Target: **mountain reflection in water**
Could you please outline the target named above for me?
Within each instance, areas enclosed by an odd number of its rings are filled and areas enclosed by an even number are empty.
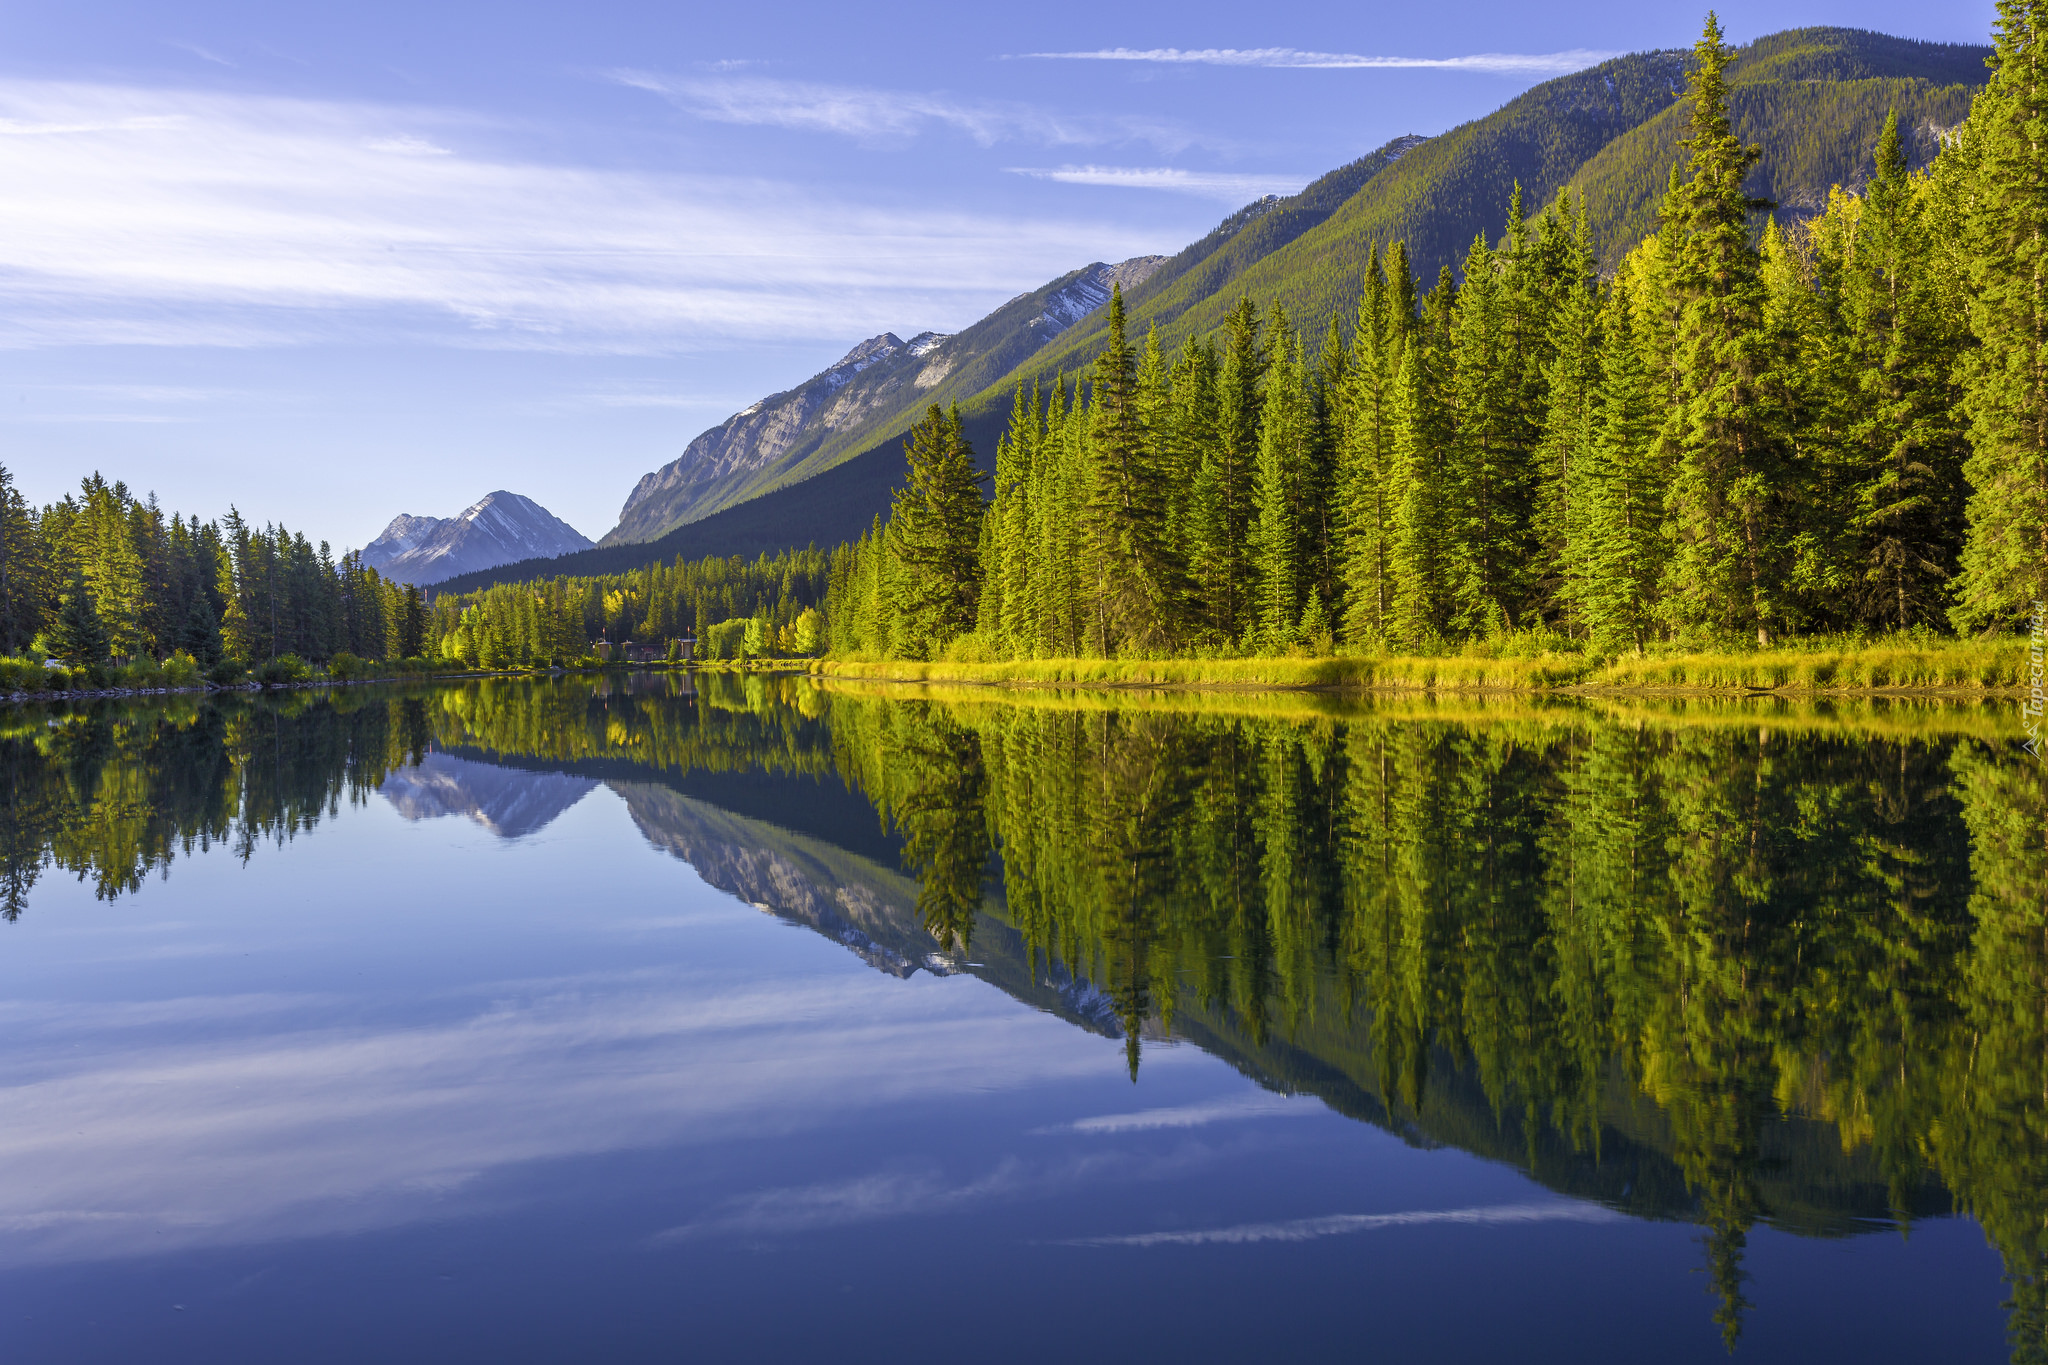
[[[1517,1166],[1548,1187],[1628,1215],[1697,1223],[1725,1337],[1736,1342],[1747,1306],[1746,1237],[1759,1222],[1813,1237],[1842,1237],[1960,1211],[1975,1217],[2005,1260],[2014,1359],[2048,1358],[2048,783],[1997,708],[1905,702],[1804,710],[1777,703],[1634,704],[911,693],[724,676],[516,682],[12,709],[0,723],[0,911],[19,918],[52,868],[74,874],[111,899],[188,853],[223,844],[246,860],[355,804],[381,799],[412,821],[459,814],[506,840],[536,835],[601,784],[621,797],[640,832],[716,888],[830,938],[889,975],[970,973],[1079,1027],[1122,1039],[1135,1078],[1149,1038],[1190,1041],[1279,1093],[1302,1094],[1419,1144],[1452,1146]]]

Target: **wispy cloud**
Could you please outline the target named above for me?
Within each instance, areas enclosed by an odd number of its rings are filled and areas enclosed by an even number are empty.
[[[360,998],[245,996],[92,1007],[43,1031],[29,1006],[0,1011],[18,1041],[0,1081],[8,1121],[0,1127],[0,1268],[320,1234],[447,1215],[438,1194],[532,1162],[628,1149],[716,1142],[834,1123],[986,1084],[984,1057],[1012,1057],[1002,1084],[1020,1086],[1100,1072],[1100,1052],[1085,1046],[1044,1046],[1044,1022],[984,993],[904,991],[888,978],[823,978],[719,993],[666,969],[623,977],[481,982],[435,1001],[432,1019],[383,1019]],[[763,1191],[721,1206],[709,1220],[734,1233],[994,1199],[1028,1173],[1000,1164],[956,1186],[935,1177],[881,1177],[840,1190]],[[1095,1153],[1096,1169],[1124,1173],[1140,1167],[1121,1153]]]
[[[1053,146],[1093,146],[1139,143],[1174,152],[1204,141],[1189,129],[1167,120],[1129,115],[1098,116],[1069,114],[1017,102],[963,99],[940,93],[909,92],[758,77],[674,77],[636,70],[618,70],[609,74],[621,84],[658,94],[694,115],[718,122],[828,133],[872,143],[904,140],[934,129],[950,129],[983,146],[1014,142]]]
[[[1580,70],[1619,55],[1615,52],[1579,49],[1544,54],[1484,53],[1442,58],[1430,58],[1321,52],[1286,47],[1183,49],[1169,47],[1145,49],[1117,48],[1085,51],[1018,53],[1020,59],[1105,61],[1305,69],[1435,69],[1507,74],[1558,75]]]
[[[1298,175],[1194,171],[1168,167],[1126,167],[1091,165],[1070,165],[1052,168],[1011,167],[1010,173],[1069,184],[1155,190],[1221,200],[1236,205],[1271,194],[1284,195],[1298,192],[1310,178]]]
[[[1005,1158],[986,1176],[961,1184],[948,1184],[934,1173],[877,1173],[844,1181],[766,1190],[733,1199],[710,1216],[656,1235],[654,1242],[663,1243],[714,1235],[776,1235],[946,1211],[1015,1193],[1038,1183],[1015,1158]]]
[[[55,344],[279,345],[316,341],[417,342],[589,352],[672,352],[745,341],[808,341],[918,326],[954,327],[1081,259],[1117,259],[1159,247],[1135,230],[1073,219],[964,213],[853,202],[805,186],[731,176],[669,175],[572,167],[477,150],[516,143],[519,134],[456,112],[92,85],[0,81],[0,346]],[[886,126],[873,103],[846,103],[848,126]],[[804,117],[828,118],[829,101]]]
[[[1133,1247],[1253,1244],[1267,1242],[1298,1242],[1396,1227],[1444,1224],[1490,1226],[1553,1222],[1609,1223],[1622,1220],[1620,1215],[1599,1205],[1576,1203],[1539,1203],[1363,1215],[1344,1214],[1279,1222],[1241,1224],[1222,1228],[1071,1239],[1063,1244],[1081,1246],[1128,1246]]]
[[[453,154],[450,149],[412,135],[401,134],[397,136],[373,139],[365,144],[372,150],[410,155],[425,155],[444,156]]]
[[[230,68],[236,67],[236,63],[218,52],[194,42],[183,40],[166,40],[167,45],[211,63]]]
[[[1320,1101],[1261,1092],[1254,1095],[1187,1106],[1165,1107],[1119,1114],[1101,1115],[1036,1130],[1041,1133],[1067,1132],[1104,1135],[1151,1130],[1192,1128],[1222,1122],[1278,1117],[1308,1117],[1328,1112]]]

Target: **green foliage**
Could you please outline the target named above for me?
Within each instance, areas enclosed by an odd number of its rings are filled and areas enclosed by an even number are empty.
[[[296,654],[286,653],[266,660],[253,670],[253,677],[262,684],[273,686],[294,685],[307,681],[311,675],[310,666]]]
[[[912,655],[942,648],[948,641],[975,628],[983,574],[979,554],[984,505],[980,487],[983,480],[963,434],[957,409],[947,413],[934,404],[912,429],[905,447],[907,478],[895,499],[889,524],[889,550],[900,570],[897,594],[899,649]]]
[[[376,670],[370,662],[348,652],[337,653],[327,664],[328,677],[340,682],[358,681],[375,675]]]
[[[2048,365],[2044,365],[2042,338],[2048,327],[2048,306],[2037,281],[2048,264],[2048,148],[2040,133],[2048,112],[2048,7],[2019,0],[2001,0],[1992,81],[1975,105],[1957,149],[1950,230],[1960,229],[1957,256],[1968,290],[1970,325],[1978,343],[1962,370],[1972,450],[1968,460],[1970,534],[1962,552],[1954,618],[1964,629],[2012,623],[2048,599]]]
[[[562,577],[496,585],[469,593],[440,592],[422,618],[421,639],[430,654],[471,667],[520,668],[569,665],[590,656],[595,639],[667,649],[666,642],[699,636],[698,657],[710,657],[704,637],[714,624],[765,614],[757,654],[792,630],[799,613],[822,603],[830,568],[827,556],[812,548],[752,560],[714,558],[652,565],[623,574],[589,578]]]
[[[64,596],[62,605],[44,638],[50,652],[70,665],[89,670],[105,666],[109,657],[109,634],[97,611],[83,574],[75,571]]]

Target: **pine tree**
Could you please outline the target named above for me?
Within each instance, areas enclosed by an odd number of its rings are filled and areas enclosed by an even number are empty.
[[[1343,527],[1344,636],[1354,643],[1386,638],[1392,592],[1390,549],[1392,524],[1403,492],[1394,481],[1393,388],[1398,351],[1413,329],[1413,282],[1382,270],[1376,253],[1369,259],[1360,296],[1345,381],[1349,394],[1342,408],[1338,501]],[[1407,270],[1401,243],[1396,243],[1386,257],[1396,275]]]
[[[407,583],[404,588],[396,619],[396,649],[399,656],[405,658],[419,657],[426,652],[428,623],[425,601],[421,591],[415,584]]]
[[[49,557],[32,511],[7,470],[0,468],[0,650],[15,654],[25,648],[43,628],[51,592]]]
[[[889,537],[904,571],[901,617],[909,657],[919,657],[974,629],[981,579],[979,556],[980,526],[984,511],[981,489],[983,479],[962,431],[957,407],[948,412],[933,405],[911,430],[906,444],[907,480],[893,501]]]
[[[1752,633],[1764,645],[1787,614],[1781,587],[1790,580],[1774,494],[1786,481],[1777,434],[1767,426],[1760,380],[1768,368],[1760,255],[1750,242],[1749,214],[1769,204],[1747,197],[1742,184],[1762,151],[1735,138],[1728,113],[1726,69],[1733,55],[1710,12],[1690,76],[1686,176],[1675,176],[1660,213],[1668,239],[1664,285],[1674,312],[1671,365],[1675,389],[1661,435],[1676,468],[1669,509],[1675,544],[1662,601],[1675,623]]]
[[[218,620],[206,593],[194,593],[187,614],[176,635],[176,647],[185,651],[202,664],[211,665],[219,661],[222,653],[222,646]]]
[[[1212,504],[1198,560],[1197,581],[1212,611],[1212,624],[1224,637],[1235,638],[1251,618],[1253,587],[1248,544],[1264,378],[1271,359],[1257,308],[1247,296],[1231,311],[1224,324],[1224,351],[1218,378],[1218,427],[1204,494]]]
[[[1531,534],[1540,558],[1532,577],[1535,607],[1546,617],[1566,625],[1572,608],[1568,589],[1575,546],[1584,542],[1584,510],[1575,497],[1585,482],[1583,464],[1591,458],[1599,427],[1601,375],[1600,300],[1594,275],[1596,266],[1587,219],[1582,210],[1576,218],[1565,269],[1569,278],[1553,308],[1547,340],[1551,360],[1546,378],[1548,410],[1537,458],[1535,513]]]
[[[1389,539],[1390,580],[1389,637],[1410,645],[1425,645],[1439,638],[1444,624],[1442,580],[1443,498],[1439,455],[1443,445],[1442,423],[1436,407],[1426,351],[1420,338],[1404,339],[1396,358],[1391,416],[1395,470],[1393,483],[1400,491],[1400,502],[1395,506]]]
[[[107,665],[110,651],[108,633],[92,601],[92,595],[82,571],[74,571],[56,619],[45,636],[51,653],[71,665],[96,669]]]
[[[1284,313],[1274,312],[1269,338],[1273,356],[1264,397],[1254,484],[1255,519],[1251,536],[1251,561],[1256,587],[1255,616],[1251,624],[1258,647],[1278,651],[1293,645],[1301,595],[1301,532],[1298,513],[1298,493],[1313,432],[1313,413],[1300,341],[1289,329]]]
[[[1145,398],[1137,356],[1127,340],[1121,286],[1112,286],[1105,347],[1095,362],[1086,490],[1081,516],[1090,576],[1090,647],[1106,657],[1126,649],[1170,649],[1178,638],[1183,569],[1171,556],[1166,538],[1166,493],[1145,422]],[[1149,384],[1156,390],[1161,382],[1156,337],[1148,346]]]
[[[1453,609],[1451,628],[1460,634],[1491,635],[1511,625],[1515,570],[1522,561],[1520,496],[1527,477],[1516,446],[1514,369],[1508,349],[1507,302],[1497,260],[1482,238],[1475,240],[1467,257],[1464,286],[1458,291],[1450,363],[1455,434],[1443,493],[1445,586]]]
[[[1653,242],[1622,264],[1601,319],[1596,430],[1571,474],[1572,535],[1566,549],[1564,598],[1584,626],[1594,650],[1609,653],[1643,649],[1654,629],[1656,598],[1668,545],[1661,533],[1669,471],[1659,464],[1658,428],[1662,394],[1648,357],[1653,345],[1645,320],[1655,312]]]
[[[1958,627],[1972,629],[2009,623],[2048,598],[2048,343],[2048,301],[2041,284],[2048,267],[2048,141],[2040,133],[2048,118],[2048,7],[2040,0],[2000,0],[1991,80],[1974,101],[1962,144],[1944,153],[1966,159],[1968,184],[1961,222],[1961,253],[1967,276],[1970,324],[1978,347],[1967,356],[1962,374],[1970,433],[1968,524],[1952,615]]]

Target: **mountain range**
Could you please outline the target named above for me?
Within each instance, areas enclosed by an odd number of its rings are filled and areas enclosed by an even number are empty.
[[[1281,308],[1311,337],[1353,308],[1369,250],[1402,240],[1426,286],[1443,266],[1457,270],[1476,235],[1499,236],[1515,186],[1532,212],[1565,188],[1584,198],[1600,255],[1607,268],[1655,228],[1655,212],[1684,133],[1686,50],[1628,54],[1534,87],[1493,113],[1433,137],[1405,136],[1319,178],[1295,195],[1252,202],[1176,255],[1088,267],[1013,300],[956,336],[876,337],[798,388],[770,397],[694,440],[677,460],[643,478],[600,547],[547,562],[520,562],[444,582],[447,591],[536,576],[613,573],[679,556],[754,554],[854,538],[886,507],[902,472],[903,434],[927,402],[958,402],[981,460],[990,466],[1014,386],[1083,372],[1104,340],[1100,304],[1105,276],[1122,285],[1133,332],[1156,326],[1163,347],[1212,331],[1242,294]],[[1897,109],[1914,163],[1925,164],[1986,78],[1987,47],[1919,42],[1848,28],[1807,28],[1766,36],[1739,50],[1728,74],[1737,133],[1765,151],[1748,187],[1789,219],[1819,211],[1831,185],[1859,186],[1872,170],[1874,144],[1888,110]],[[859,394],[856,403],[824,398],[819,388],[867,350],[880,357],[825,392]]]
[[[491,493],[450,519],[400,513],[362,552],[364,562],[390,580],[426,585],[460,574],[489,570],[508,563],[538,558],[550,558],[592,548],[592,541],[527,497],[501,490]]]

